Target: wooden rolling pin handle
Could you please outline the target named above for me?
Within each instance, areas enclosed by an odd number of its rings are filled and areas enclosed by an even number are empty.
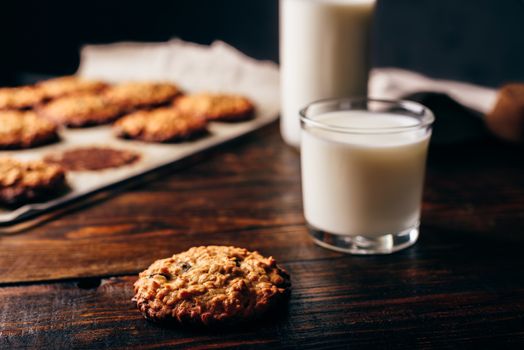
[[[489,129],[497,136],[505,140],[513,142],[524,142],[524,84],[513,83],[505,85],[499,90],[496,103],[492,110],[486,114],[486,122]]]

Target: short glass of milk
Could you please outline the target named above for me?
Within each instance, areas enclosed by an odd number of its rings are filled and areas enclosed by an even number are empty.
[[[388,254],[408,247],[415,243],[418,237],[426,158],[434,117],[431,111],[422,105],[411,101],[394,101],[360,98],[344,98],[317,101],[300,110],[302,131],[301,142],[301,166],[304,212],[310,233],[317,244],[334,250],[356,254]]]

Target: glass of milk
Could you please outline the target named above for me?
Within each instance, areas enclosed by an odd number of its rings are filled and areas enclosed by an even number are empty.
[[[301,164],[304,214],[312,236],[316,243],[327,248],[355,254],[388,254],[410,246],[416,242],[418,235],[426,157],[434,117],[431,111],[420,104],[410,101],[390,101],[359,98],[326,99],[312,103],[300,111],[302,132],[301,141]]]
[[[366,96],[370,61],[370,37],[375,0],[280,0],[280,54],[281,76],[281,131],[283,139],[289,144],[298,148],[300,143],[300,131],[299,109],[309,102],[325,98],[338,98],[348,96]]]

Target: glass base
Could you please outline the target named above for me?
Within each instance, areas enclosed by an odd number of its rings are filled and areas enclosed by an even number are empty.
[[[317,229],[309,225],[309,231],[315,242],[317,244],[325,248],[341,252],[360,255],[381,254],[390,254],[411,246],[417,241],[419,233],[419,226],[418,224],[408,229],[397,233],[388,234],[381,236],[370,238],[362,236],[348,236],[332,234],[322,230]]]

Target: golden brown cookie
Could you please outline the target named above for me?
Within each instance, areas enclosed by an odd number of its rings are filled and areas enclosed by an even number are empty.
[[[202,116],[211,121],[239,121],[252,118],[254,114],[254,105],[248,98],[238,95],[226,94],[222,94],[200,93],[202,94],[187,95],[176,99],[173,104],[175,108],[185,112],[197,115]]]
[[[85,147],[67,150],[61,153],[49,154],[43,160],[48,163],[57,164],[67,170],[78,171],[93,171],[120,167],[126,165],[132,164],[140,159],[140,154],[132,151],[126,150],[113,149],[108,147]]]
[[[108,85],[107,83],[101,81],[84,79],[76,76],[66,76],[62,77],[51,79],[38,83],[37,86],[43,93],[47,99],[53,99],[68,95],[90,93],[95,94],[105,89]]]
[[[0,88],[0,110],[11,110],[28,109],[32,108],[37,105],[43,101],[45,96],[42,91],[38,88],[34,86],[21,86],[23,87],[4,88]]]
[[[267,258],[256,252],[252,252],[242,248],[223,246],[202,246],[192,248],[169,258],[155,261],[149,268],[139,274],[139,278],[134,285],[135,295],[133,299],[144,316],[148,319],[161,322],[174,321],[182,323],[210,325],[209,324],[240,322],[261,316],[288,295],[291,287],[289,276],[284,269],[278,266],[272,257]]]
[[[110,123],[122,115],[122,108],[106,101],[102,96],[96,95],[73,95],[59,98],[37,108],[38,114],[55,122],[69,127],[85,127]]]
[[[52,142],[58,140],[57,126],[52,122],[37,116],[35,112],[31,111],[14,111],[0,111],[0,149],[18,149],[34,147]]]
[[[139,108],[160,106],[161,105],[170,103],[173,99],[181,93],[180,89],[176,85],[169,83],[137,82],[129,82],[116,85],[108,89],[104,95],[112,103],[122,106],[128,110]]]
[[[53,197],[60,193],[65,186],[65,171],[59,166],[45,163],[41,161],[30,161],[24,162],[3,156],[0,160],[0,204],[8,205],[21,204],[48,197]]]
[[[206,132],[207,123],[205,119],[197,116],[186,114],[169,107],[156,108],[158,109],[137,111],[123,117],[114,123],[114,129],[116,134],[121,137],[135,139],[150,142],[167,142],[187,139],[202,134]]]

